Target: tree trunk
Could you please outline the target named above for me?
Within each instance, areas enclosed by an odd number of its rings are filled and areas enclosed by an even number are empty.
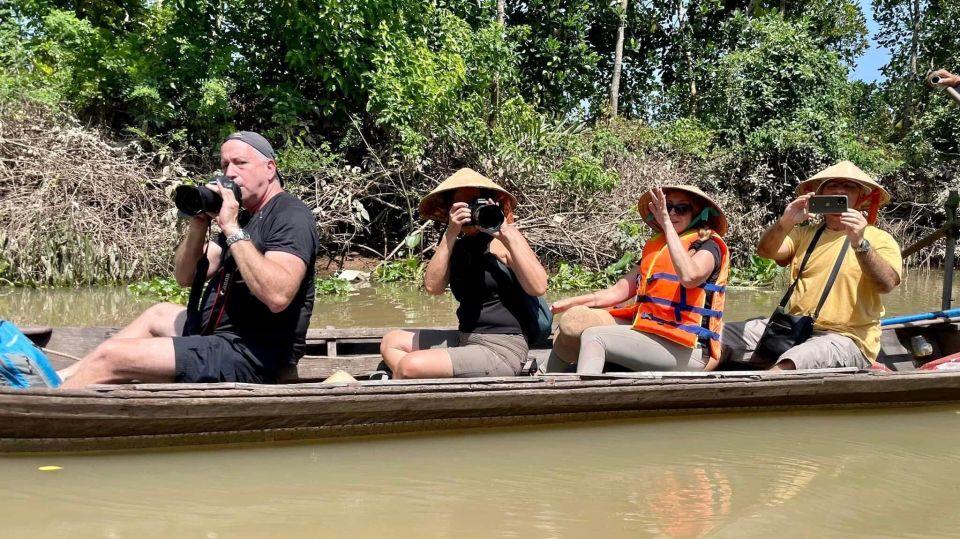
[[[917,83],[917,76],[918,60],[921,19],[922,13],[921,11],[920,0],[912,0],[910,3],[910,14],[911,42],[909,72],[906,89],[906,97],[903,114],[902,125],[904,132],[908,130],[912,124],[914,113],[914,90]]]
[[[623,48],[627,16],[628,0],[621,0],[620,5],[621,10],[615,50],[615,55],[611,85],[610,92],[609,113],[611,118],[616,118],[618,115],[619,90],[622,67]]]
[[[698,93],[696,81],[693,56],[689,49],[686,52],[686,60],[688,71],[689,83],[690,103],[691,111],[690,115],[695,117],[698,107]]]
[[[495,72],[492,84],[491,93],[492,109],[488,119],[488,128],[491,130],[496,127],[500,105],[501,94],[500,87],[500,74]],[[505,0],[497,0],[496,5],[496,19],[499,24],[505,28]]]

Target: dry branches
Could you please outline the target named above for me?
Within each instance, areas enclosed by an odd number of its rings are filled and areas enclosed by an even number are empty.
[[[126,281],[139,276],[156,274],[169,268],[175,234],[169,199],[163,189],[165,184],[156,155],[146,153],[133,143],[121,146],[108,143],[99,132],[69,122],[59,115],[40,106],[25,103],[23,108],[0,119],[0,273],[8,281],[24,284],[83,284]]]

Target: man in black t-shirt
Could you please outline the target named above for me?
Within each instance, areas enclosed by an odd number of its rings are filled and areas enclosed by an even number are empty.
[[[221,147],[221,169],[240,189],[242,201],[237,201],[232,191],[213,184],[207,185],[224,199],[217,216],[202,215],[191,218],[188,234],[175,253],[175,277],[183,287],[192,283],[198,262],[205,254],[209,263],[208,282],[197,324],[189,323],[185,307],[169,303],[156,304],[73,366],[60,372],[65,388],[78,388],[97,383],[140,382],[276,382],[281,372],[294,365],[303,354],[306,333],[314,301],[314,269],[317,238],[313,215],[303,203],[283,190],[272,147],[260,134],[245,131],[231,134]],[[222,230],[215,241],[205,241],[211,216]]]

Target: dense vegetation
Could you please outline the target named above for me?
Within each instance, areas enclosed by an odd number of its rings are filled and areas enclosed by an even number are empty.
[[[637,248],[647,232],[628,203],[655,182],[690,181],[718,195],[734,223],[729,238],[744,283],[771,271],[748,256],[761,228],[788,201],[796,182],[837,159],[851,159],[881,178],[898,200],[882,216],[903,242],[938,224],[937,205],[959,169],[960,109],[922,83],[931,67],[960,68],[960,3],[943,0],[873,0],[879,42],[892,52],[881,83],[850,81],[850,73],[868,38],[863,11],[855,0],[814,0],[793,3],[758,0],[655,0],[651,1],[531,0],[525,2],[388,0],[227,0],[10,0],[0,5],[0,198],[44,200],[73,167],[97,168],[97,159],[63,159],[38,173],[36,150],[59,140],[28,126],[53,122],[63,129],[95,134],[118,150],[110,159],[134,160],[143,166],[140,186],[123,188],[132,203],[102,211],[103,228],[82,229],[66,243],[59,227],[29,229],[36,212],[24,217],[21,203],[0,206],[0,231],[17,222],[22,233],[0,232],[0,278],[17,283],[105,282],[155,276],[168,266],[177,231],[170,218],[134,232],[152,238],[144,252],[122,251],[137,263],[120,263],[103,226],[121,229],[145,207],[162,214],[154,199],[179,181],[209,173],[220,138],[238,128],[259,130],[274,141],[292,190],[314,208],[326,255],[336,259],[351,250],[400,260],[427,255],[436,231],[417,222],[417,199],[453,169],[470,165],[521,194],[520,222],[540,254],[560,274],[591,282],[581,268],[603,269]],[[91,181],[113,182],[110,167]],[[77,260],[65,276],[63,259]],[[928,261],[939,257],[936,249],[923,252]],[[72,203],[90,205],[87,194]]]

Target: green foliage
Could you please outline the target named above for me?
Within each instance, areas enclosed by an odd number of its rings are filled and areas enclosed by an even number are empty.
[[[189,298],[190,291],[189,287],[182,287],[174,279],[166,278],[154,278],[150,280],[138,282],[127,285],[129,291],[138,296],[147,296],[154,297],[160,300],[172,302],[185,305]]]
[[[615,25],[613,3],[584,0],[561,2],[554,0],[534,0],[521,3],[507,3],[507,26],[512,29],[521,61],[520,68],[523,93],[542,109],[550,113],[562,115],[580,112],[584,100],[603,99],[604,91],[597,92],[597,82],[606,76],[601,67],[603,55],[611,52]]]
[[[956,72],[960,71],[960,60],[957,55],[960,45],[960,35],[957,31],[957,22],[960,18],[960,5],[956,2],[889,0],[876,0],[874,4],[876,20],[880,28],[876,36],[879,44],[890,50],[890,61],[882,70],[887,79],[879,90],[891,129],[873,131],[877,135],[894,144],[919,179],[929,175],[944,176],[954,175],[960,166],[957,158],[960,154],[960,108],[939,91],[928,88],[924,82],[927,69],[944,68]]]
[[[418,282],[422,280],[426,265],[416,258],[407,258],[394,261],[390,261],[384,262],[377,266],[373,275],[373,279],[381,283],[400,282]]]
[[[595,289],[601,289],[611,284],[611,281],[605,272],[595,272],[577,265],[572,265],[562,261],[556,272],[549,276],[548,283],[549,290],[561,291]]]
[[[475,29],[446,9],[437,9],[425,6],[426,17],[436,17],[438,28],[434,35],[414,37],[400,32],[386,37],[382,50],[372,58],[376,69],[369,74],[370,94],[368,109],[375,114],[377,124],[399,134],[401,154],[408,159],[417,159],[428,147],[443,147],[457,141],[473,146],[485,144],[483,138],[490,136],[488,124],[496,113],[491,100],[495,79],[502,94],[511,95],[516,76],[515,71],[516,55],[504,38],[503,27],[493,22]]]
[[[592,271],[581,266],[562,261],[556,271],[548,279],[548,287],[552,290],[559,291],[601,289],[611,285],[631,270],[636,265],[639,258],[635,253],[627,252],[616,262],[601,271]]]
[[[554,173],[553,180],[557,186],[575,193],[609,192],[619,183],[619,177],[616,171],[605,167],[598,157],[583,154],[572,156],[565,160],[560,169]]]
[[[723,58],[717,68],[716,79],[708,101],[713,122],[727,140],[787,147],[805,144],[822,132],[837,133],[845,126],[832,123],[843,117],[846,73],[838,61],[837,55],[820,47],[818,41],[812,38],[803,24],[787,22],[777,17],[751,19],[739,37],[736,50]]]
[[[641,252],[645,241],[649,233],[649,229],[646,224],[635,219],[633,220],[621,220],[617,222],[612,237],[613,242],[618,250],[625,253],[622,257],[633,256]]]
[[[778,277],[782,274],[784,269],[778,265],[773,260],[760,257],[756,255],[751,255],[749,264],[743,267],[731,267],[728,281],[731,286],[750,287],[765,287],[772,286]]]
[[[0,279],[16,285],[39,286],[69,286],[124,283],[140,272],[139,264],[146,258],[141,254],[122,253],[116,246],[103,244],[96,240],[72,230],[66,225],[50,230],[39,231],[29,245],[12,245],[5,235],[0,234],[0,247],[3,253],[0,257]]]
[[[317,295],[326,296],[334,295],[337,296],[343,296],[348,294],[353,291],[353,287],[348,281],[334,277],[327,278],[319,278],[315,280],[315,291]]]
[[[18,103],[24,98],[50,106],[59,104],[61,100],[60,89],[47,82],[41,70],[34,65],[32,52],[28,47],[25,37],[26,29],[15,23],[14,14],[11,8],[0,6],[0,111],[5,111],[11,103]]]
[[[471,166],[534,200],[543,193],[562,194],[564,204],[588,210],[623,181],[649,181],[629,168],[638,153],[664,154],[695,174],[702,183],[750,207],[772,208],[788,199],[797,180],[838,159],[851,159],[872,173],[902,180],[890,183],[933,193],[953,176],[960,151],[960,109],[926,86],[912,66],[958,68],[960,2],[875,0],[880,44],[893,51],[884,82],[869,84],[848,81],[851,64],[865,48],[866,27],[863,11],[855,0],[632,2],[622,14],[617,2],[537,0],[507,4],[505,25],[496,22],[493,0],[428,2],[420,0],[318,0],[312,3],[196,0],[189,2],[11,0],[0,5],[0,115],[20,114],[24,99],[64,108],[85,124],[111,127],[166,156],[181,155],[206,175],[216,145],[225,133],[240,128],[264,131],[279,150],[279,165],[303,199],[325,179],[324,189],[351,174],[393,174],[403,180],[389,185],[392,195],[345,203],[370,234],[390,223],[376,251],[410,233],[410,209],[428,181],[461,166]],[[133,262],[107,262],[109,247],[42,236],[28,254],[4,255],[0,277],[19,282],[100,282],[131,275]],[[616,29],[622,17],[627,27],[620,92],[620,121],[598,122],[608,103]],[[640,223],[618,223],[612,239],[621,252],[638,252],[646,231]],[[378,268],[386,280],[419,279],[422,269],[402,260]],[[19,274],[21,255],[45,260],[45,276]]]
[[[696,118],[689,118],[685,117],[662,124],[655,130],[646,130],[641,133],[639,139],[643,144],[644,148],[707,161],[712,156],[717,136],[715,131]]]
[[[638,263],[640,259],[638,252],[631,252],[629,251],[624,253],[618,261],[605,268],[604,273],[606,275],[609,282],[614,282],[634,268]]]
[[[294,178],[305,177],[336,166],[341,162],[341,157],[333,152],[328,143],[321,143],[318,147],[314,148],[301,141],[295,141],[287,145],[283,150],[279,151],[277,164],[285,178]]]

